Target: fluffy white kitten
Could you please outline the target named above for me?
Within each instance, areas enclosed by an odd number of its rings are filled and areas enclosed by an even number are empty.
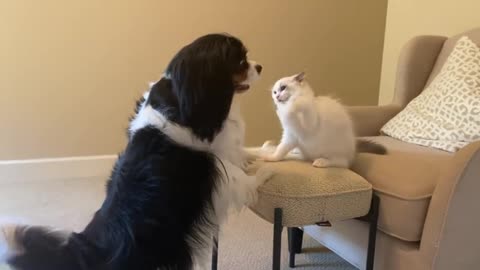
[[[331,97],[323,96],[315,97],[314,92],[305,79],[305,72],[296,75],[282,78],[275,83],[272,89],[272,97],[276,106],[276,111],[283,128],[283,136],[274,153],[266,154],[262,158],[266,161],[280,161],[294,148],[298,148],[304,159],[312,161],[314,167],[350,167],[357,151],[368,152],[382,154],[386,152],[383,146],[367,141],[357,141],[355,135],[352,121],[345,107],[339,102]]]

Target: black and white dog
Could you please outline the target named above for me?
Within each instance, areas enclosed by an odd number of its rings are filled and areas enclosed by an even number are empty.
[[[3,226],[0,232],[0,262],[5,261],[15,270],[145,270],[172,269],[176,270],[203,269],[207,264],[214,230],[225,218],[230,208],[243,206],[255,200],[256,188],[271,175],[267,170],[260,169],[255,177],[245,174],[243,167],[246,161],[246,155],[243,151],[243,124],[237,107],[232,105],[233,95],[247,90],[261,72],[261,66],[247,60],[247,50],[239,39],[225,34],[211,34],[199,38],[180,50],[170,62],[163,77],[155,83],[139,102],[136,113],[130,124],[128,144],[116,163],[108,182],[106,200],[82,233],[63,233],[42,227],[22,226]]]

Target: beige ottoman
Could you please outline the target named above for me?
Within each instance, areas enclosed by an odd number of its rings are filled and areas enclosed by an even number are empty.
[[[290,155],[286,161],[269,163],[257,162],[254,167],[266,166],[274,172],[273,176],[258,189],[258,202],[249,208],[259,216],[274,225],[274,247],[273,270],[280,269],[280,254],[281,232],[283,227],[288,227],[290,259],[290,267],[294,267],[295,254],[300,253],[303,233],[298,227],[334,221],[364,217],[374,217],[373,223],[376,231],[376,220],[374,211],[378,213],[378,208],[370,210],[372,199],[372,185],[359,175],[348,169],[340,168],[314,168],[310,162],[301,161],[298,156]],[[256,153],[259,149],[250,149],[250,151]],[[369,250],[374,247],[375,238]],[[378,200],[375,205],[378,206]]]
[[[282,225],[289,227],[298,227],[326,221],[335,221],[349,219],[366,215],[369,211],[372,193],[372,185],[362,177],[350,170],[339,168],[330,168],[326,169],[313,167],[310,163],[301,161],[290,160],[280,162],[261,164],[274,171],[274,175],[263,185],[258,190],[258,202],[250,208],[258,215],[269,222],[274,222],[274,209],[279,208],[283,209]]]

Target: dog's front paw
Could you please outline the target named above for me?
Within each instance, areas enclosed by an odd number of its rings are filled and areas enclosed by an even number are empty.
[[[258,160],[258,155],[257,155],[250,153],[246,153],[245,158],[243,163],[243,167],[244,171],[250,166],[257,160]]]
[[[257,184],[260,185],[261,185],[271,178],[272,177],[274,173],[271,169],[267,168],[264,165],[257,170],[256,175]]]
[[[278,156],[272,155],[264,155],[259,158],[260,161],[271,162],[276,162],[281,160],[281,158],[276,157]]]
[[[256,172],[255,176],[253,176],[248,178],[252,180],[251,181],[249,185],[249,191],[247,192],[245,204],[246,206],[250,206],[254,204],[255,204],[258,198],[258,195],[257,188],[263,184],[272,177],[274,173],[271,169],[267,168],[264,167],[266,166],[261,166]]]

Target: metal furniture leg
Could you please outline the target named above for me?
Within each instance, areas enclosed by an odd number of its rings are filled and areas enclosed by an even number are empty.
[[[283,226],[282,225],[283,213],[281,208],[275,208],[274,213],[274,226],[273,247],[273,256],[272,269],[275,270],[280,270],[281,258],[281,242]]]
[[[303,232],[304,231],[299,228],[295,227],[289,227],[288,230],[288,236],[289,256],[289,266],[292,268],[296,267],[295,266],[295,255],[301,253],[302,247],[303,236]]]

